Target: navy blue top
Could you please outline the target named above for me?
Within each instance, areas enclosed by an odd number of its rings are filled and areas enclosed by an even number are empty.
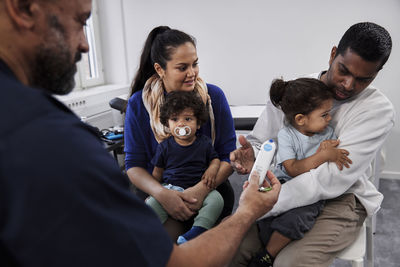
[[[148,170],[149,173],[152,173],[153,167],[151,160],[155,154],[158,144],[151,129],[149,115],[143,103],[142,96],[142,90],[134,93],[128,102],[126,114],[124,135],[125,137],[125,150],[126,154],[125,163],[127,170],[133,167],[142,167]],[[229,162],[229,153],[236,149],[236,137],[233,120],[229,106],[223,91],[219,87],[207,83],[208,93],[210,95],[212,108],[214,113],[215,121],[216,137],[214,145],[215,150],[218,154],[220,160]],[[198,130],[198,132],[211,138],[211,125],[209,120]]]
[[[185,189],[193,186],[199,182],[203,174],[208,167],[211,160],[218,158],[218,154],[215,151],[212,145],[211,140],[209,137],[202,135],[198,135],[195,141],[190,145],[186,146],[182,146],[177,143],[172,136],[160,143],[158,147],[155,155],[152,161],[153,165],[164,169],[162,180],[161,182],[179,186]]]
[[[140,200],[129,191],[127,178],[121,173],[114,159],[104,148],[93,129],[80,121],[68,108],[44,91],[25,86],[17,80],[6,65],[0,61],[0,88],[2,95],[0,99],[0,113],[2,126],[0,128],[0,266],[165,266],[170,256],[173,246],[171,241],[155,214]]]

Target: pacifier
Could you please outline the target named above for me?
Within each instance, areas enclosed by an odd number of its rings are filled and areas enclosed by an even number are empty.
[[[187,136],[191,134],[191,128],[188,126],[181,127],[177,126],[174,130],[175,134],[178,136]]]

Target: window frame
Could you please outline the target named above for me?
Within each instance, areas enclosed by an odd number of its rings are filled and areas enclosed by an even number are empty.
[[[104,84],[104,71],[101,52],[101,45],[99,24],[98,17],[98,13],[97,0],[93,0],[92,11],[91,18],[90,16],[92,29],[91,30],[90,36],[85,35],[88,40],[89,46],[90,46],[88,56],[90,61],[90,53],[94,53],[96,58],[96,64],[98,72],[97,71],[98,77],[91,78],[87,78],[85,69],[87,69],[86,62],[82,60],[78,62],[77,67],[78,71],[75,77],[76,87],[75,85],[74,91],[84,90],[91,87],[102,85]],[[93,45],[89,39],[89,38],[94,41]]]

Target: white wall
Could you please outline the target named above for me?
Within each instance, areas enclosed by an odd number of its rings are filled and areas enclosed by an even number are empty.
[[[294,78],[299,75],[320,71],[327,68],[331,48],[338,43],[341,36],[350,25],[362,21],[373,21],[385,27],[391,33],[394,45],[391,57],[374,83],[389,97],[398,110],[400,106],[400,100],[398,87],[400,83],[400,0],[377,1],[373,0],[348,0],[326,1],[310,0],[296,1],[282,0],[278,1],[256,0],[139,0],[122,0],[128,63],[128,74],[131,79],[136,71],[141,50],[148,32],[155,26],[165,25],[182,30],[197,38],[200,67],[200,74],[207,82],[219,85],[224,91],[231,105],[263,104],[267,100],[268,88],[273,78],[282,76],[286,79]],[[399,118],[385,146],[387,157],[385,170],[388,175],[400,175],[397,150],[400,146],[400,139]]]
[[[122,0],[115,0],[111,1],[107,0],[97,0],[100,33],[105,80],[109,84],[130,84],[130,77],[128,73],[128,65],[126,53],[125,31],[122,7]]]

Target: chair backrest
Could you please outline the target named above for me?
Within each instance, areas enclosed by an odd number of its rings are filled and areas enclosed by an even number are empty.
[[[110,107],[115,109],[121,112],[121,113],[125,113],[126,111],[127,104],[127,100],[122,99],[118,97],[112,98],[109,102]]]

